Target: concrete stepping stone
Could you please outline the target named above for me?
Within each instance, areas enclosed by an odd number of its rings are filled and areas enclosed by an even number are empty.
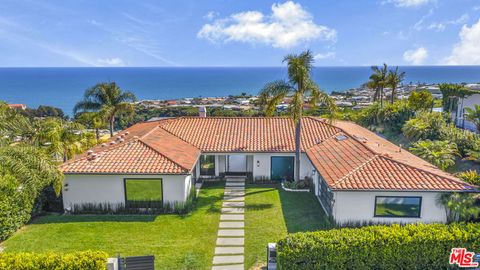
[[[221,211],[222,213],[233,214],[243,214],[245,212],[244,208],[240,208],[236,207],[238,208],[222,208]]]
[[[243,229],[219,229],[218,232],[218,236],[230,236],[232,237],[239,236],[243,237],[245,234]]]
[[[222,264],[226,264],[243,263],[244,261],[244,256],[242,255],[228,255],[224,256],[214,256],[213,263],[215,265]]]
[[[222,207],[244,207],[245,205],[245,203],[243,202],[223,202]]]
[[[219,227],[220,228],[244,228],[245,223],[241,221],[237,222],[233,221],[234,222],[220,222]]]
[[[244,252],[244,247],[216,247],[215,250],[215,254],[243,254]]]
[[[226,187],[230,187],[237,186],[244,187],[245,185],[245,183],[243,182],[227,182],[226,185]]]
[[[220,265],[214,266],[213,265],[212,270],[244,270],[244,264],[233,264],[231,265]]]
[[[239,183],[245,183],[245,179],[240,179],[241,178],[237,179],[227,179],[226,182],[229,183],[234,183],[232,182]]]
[[[245,192],[243,191],[226,191],[225,190],[224,195],[229,196],[245,196]]]
[[[243,246],[244,244],[244,238],[217,238],[216,245],[219,246]]]
[[[229,186],[231,187],[227,187],[226,186],[225,191],[244,191],[245,189],[245,187],[237,186],[239,187],[235,186]]]
[[[245,197],[243,196],[234,196],[236,197],[225,196],[224,199],[224,201],[228,202],[237,201],[244,201],[245,199]]]
[[[223,214],[220,216],[220,220],[223,221],[233,220],[236,221],[243,221],[244,219],[244,215],[242,214]]]

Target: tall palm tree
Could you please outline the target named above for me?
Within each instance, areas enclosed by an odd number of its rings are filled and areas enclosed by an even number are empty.
[[[396,93],[396,91],[398,87],[402,82],[405,76],[405,72],[399,72],[398,67],[398,66],[393,70],[389,70],[388,74],[386,78],[386,85],[390,86],[392,90],[391,93],[391,104],[393,104]]]
[[[478,133],[479,131],[480,133],[480,105],[475,104],[473,108],[466,107],[465,110],[466,111],[465,118],[475,124]]]
[[[387,84],[387,75],[388,69],[387,64],[384,63],[382,67],[380,68],[377,66],[372,66],[371,68],[373,73],[369,76],[370,81],[366,84],[371,88],[375,90],[373,100],[376,101],[380,100],[381,106],[383,108],[384,89]]]
[[[259,94],[259,103],[267,116],[271,116],[275,113],[277,105],[287,96],[291,96],[292,98],[289,108],[290,114],[295,125],[295,179],[300,181],[300,163],[301,141],[301,118],[304,104],[308,102],[314,106],[318,103],[324,103],[327,107],[332,119],[336,110],[336,106],[333,100],[316,85],[311,78],[311,71],[313,66],[314,58],[311,51],[306,51],[297,55],[293,54],[287,55],[282,61],[287,64],[289,81],[276,81],[266,84]]]
[[[115,82],[110,83],[100,83],[89,89],[87,89],[84,95],[84,99],[76,104],[74,108],[74,113],[81,112],[101,112],[105,117],[109,124],[110,135],[113,136],[115,117],[122,113],[133,113],[134,107],[132,102],[136,101],[135,95],[131,92],[120,89]]]

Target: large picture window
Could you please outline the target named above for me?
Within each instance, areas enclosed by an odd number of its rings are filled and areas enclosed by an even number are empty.
[[[411,197],[389,196],[377,196],[375,200],[375,217],[420,217],[421,209],[421,205],[422,197]]]
[[[125,179],[125,199],[127,207],[136,208],[159,208],[163,206],[163,186],[162,179]]]
[[[213,176],[215,175],[215,156],[213,155],[202,155],[200,158],[200,175]]]

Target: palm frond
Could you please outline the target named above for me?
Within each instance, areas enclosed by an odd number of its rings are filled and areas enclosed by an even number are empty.
[[[267,84],[260,90],[259,95],[259,102],[266,116],[273,116],[276,110],[276,106],[280,104],[280,103],[287,95],[293,91],[293,87],[289,83],[282,80],[278,80]]]

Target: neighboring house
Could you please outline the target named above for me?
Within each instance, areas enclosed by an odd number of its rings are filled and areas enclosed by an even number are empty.
[[[277,181],[293,179],[295,162],[295,131],[293,119],[280,117],[264,118],[245,117],[227,118],[205,117],[181,117],[137,124],[119,133],[108,143],[93,149],[86,154],[69,161],[61,166],[66,176],[63,197],[65,207],[72,207],[76,204],[89,203],[125,203],[134,190],[149,189],[153,186],[158,190],[158,198],[164,202],[185,201],[196,179],[204,177],[213,177],[227,174],[244,175],[251,174],[254,181],[271,179]],[[467,184],[361,127],[353,123],[338,121],[332,125],[322,119],[305,116],[302,120],[302,152],[300,158],[300,174],[302,178],[308,177],[313,179],[315,193],[326,212],[339,222],[355,221],[410,222],[446,222],[446,213],[444,207],[436,204],[436,196],[442,192],[457,192],[475,191],[474,187]]]
[[[466,111],[465,108],[474,108],[474,105],[480,105],[480,94],[473,94],[473,95],[463,98],[459,98],[457,105],[457,112],[452,114],[453,120],[453,121],[457,121],[456,122],[457,127],[458,127],[476,132],[478,132],[478,131],[474,123],[470,121],[465,118]]]
[[[24,104],[8,104],[8,107],[13,109],[26,110],[27,106]]]

